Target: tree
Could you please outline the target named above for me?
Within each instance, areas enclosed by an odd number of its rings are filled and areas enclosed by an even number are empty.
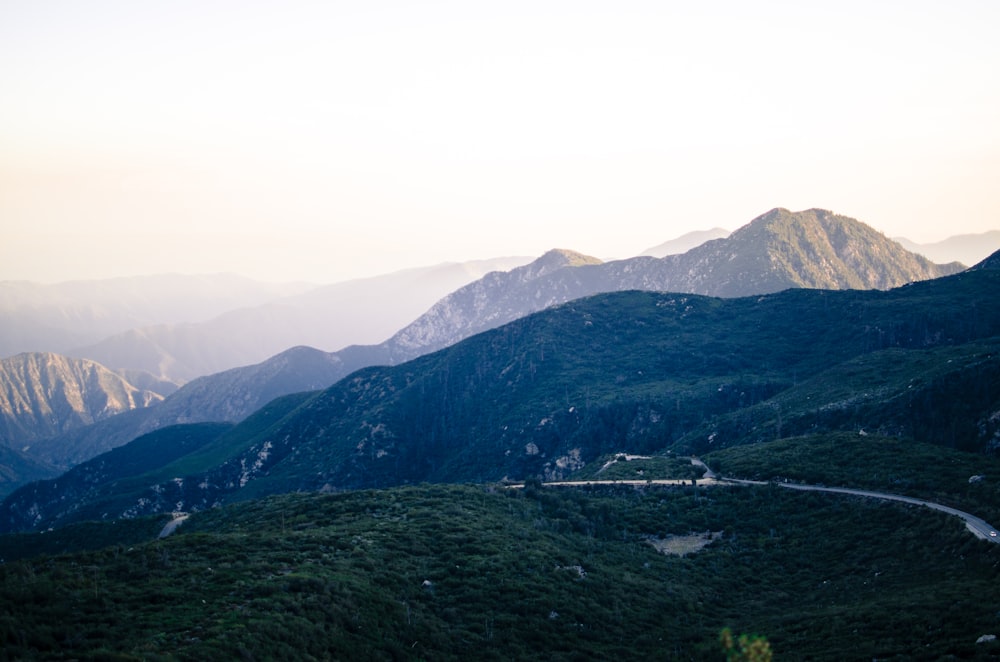
[[[749,636],[743,633],[735,640],[731,631],[727,626],[720,633],[720,642],[725,653],[727,662],[772,662],[772,651],[769,643],[765,637],[758,635]]]

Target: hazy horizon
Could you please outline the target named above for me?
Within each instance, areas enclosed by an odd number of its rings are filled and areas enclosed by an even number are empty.
[[[629,257],[694,230],[735,229],[774,207],[827,209],[865,222],[886,235],[926,243],[1000,228],[1000,88],[993,83],[1000,60],[1000,4],[984,0],[865,3],[720,2],[710,6],[645,2],[420,3],[374,2],[355,7],[336,3],[130,2],[0,3],[0,280],[60,281],[158,273],[236,273],[260,280],[330,283],[434,264],[571,249],[605,259]]]

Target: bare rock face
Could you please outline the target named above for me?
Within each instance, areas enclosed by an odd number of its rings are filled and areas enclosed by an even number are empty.
[[[162,401],[164,396],[135,386],[116,373],[95,362],[83,359],[74,359],[52,353],[24,353],[0,361],[0,442],[7,446],[17,448],[30,444],[34,441],[97,422],[128,411],[149,407]]]

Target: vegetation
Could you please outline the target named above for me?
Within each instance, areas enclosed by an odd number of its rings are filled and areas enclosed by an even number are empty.
[[[1000,524],[1000,458],[952,450],[944,447],[902,439],[852,433],[836,433],[789,438],[771,442],[733,447],[710,453],[703,458],[712,469],[727,476],[757,480],[772,480],[877,490],[931,500],[967,511],[996,524]]]
[[[695,479],[703,476],[703,469],[692,464],[690,458],[671,455],[645,456],[636,456],[622,453],[604,456],[589,464],[569,476],[567,480],[641,480],[664,479]]]
[[[777,659],[987,659],[1000,650],[975,640],[998,629],[1000,547],[972,538],[953,517],[901,505],[768,488],[525,488],[424,486],[331,495],[288,495],[197,513],[170,538],[67,555],[32,557],[0,566],[0,642],[2,659],[374,659],[721,659],[718,634],[724,626],[738,632],[765,632]],[[681,557],[662,554],[646,541],[650,536],[719,530],[724,535],[696,553]]]
[[[730,628],[724,628],[720,634],[720,642],[726,655],[727,662],[771,662],[772,656],[770,645],[764,637],[757,635],[750,636],[744,634],[734,639]]]

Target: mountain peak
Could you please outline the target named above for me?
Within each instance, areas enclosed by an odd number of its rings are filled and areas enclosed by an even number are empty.
[[[551,249],[534,261],[520,269],[529,279],[541,276],[564,267],[591,265],[603,263],[600,259],[567,249]]]
[[[732,234],[730,238],[734,247],[739,247],[739,256],[733,266],[747,272],[770,273],[775,283],[784,283],[783,287],[797,287],[839,289],[887,289],[909,281],[938,277],[958,270],[948,265],[936,265],[922,256],[911,253],[873,228],[855,219],[817,208],[794,212],[784,208],[775,208],[759,216]],[[751,263],[757,267],[749,269]]]

